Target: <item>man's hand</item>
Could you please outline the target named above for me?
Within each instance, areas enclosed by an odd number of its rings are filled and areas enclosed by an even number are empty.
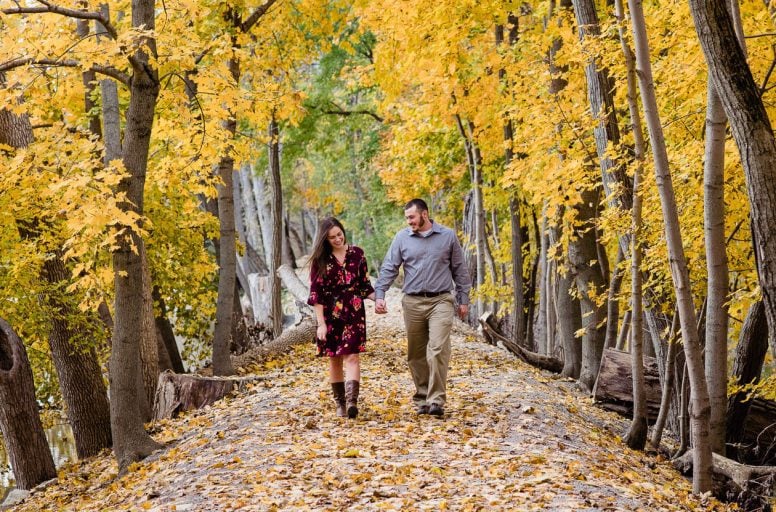
[[[319,340],[324,341],[326,340],[327,332],[327,327],[325,323],[320,323],[317,328],[316,334],[316,338]]]
[[[375,302],[375,313],[380,314],[386,314],[387,312],[386,301],[383,299],[376,299]]]
[[[461,320],[466,320],[466,319],[468,315],[468,310],[469,308],[467,304],[463,304],[458,306],[458,315]]]

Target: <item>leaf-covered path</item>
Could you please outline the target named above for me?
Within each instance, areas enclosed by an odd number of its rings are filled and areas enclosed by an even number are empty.
[[[31,496],[15,511],[63,510],[154,510],[158,511],[289,510],[724,510],[722,506],[692,497],[689,483],[664,462],[629,450],[617,439],[627,425],[622,419],[596,408],[570,384],[528,367],[500,349],[484,344],[462,323],[455,329],[446,418],[417,417],[409,399],[413,388],[404,360],[404,336],[395,293],[388,316],[376,316],[369,310],[370,336],[367,354],[363,357],[361,413],[356,421],[334,417],[323,360],[314,358],[311,346],[298,347],[292,354],[266,362],[251,370],[268,377],[245,392],[200,411],[155,425],[155,438],[167,444],[167,449],[136,465],[127,476],[116,478],[116,465],[109,454],[61,470],[59,482]]]

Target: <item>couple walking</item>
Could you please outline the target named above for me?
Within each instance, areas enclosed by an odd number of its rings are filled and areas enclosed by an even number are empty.
[[[447,375],[451,351],[450,334],[455,313],[462,319],[467,317],[471,282],[461,247],[454,231],[429,219],[428,205],[421,199],[413,199],[404,206],[405,219],[408,226],[397,233],[384,260],[374,287],[370,283],[363,250],[347,243],[342,223],[331,216],[320,223],[311,259],[309,304],[314,307],[318,326],[316,336],[318,356],[329,356],[329,376],[338,416],[357,417],[360,380],[360,353],[365,351],[366,329],[364,299],[374,300],[376,314],[387,314],[385,294],[403,266],[404,277],[402,306],[407,337],[407,359],[415,387],[413,399],[418,414],[444,415]]]

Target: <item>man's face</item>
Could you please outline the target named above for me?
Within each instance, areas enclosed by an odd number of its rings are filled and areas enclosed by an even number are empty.
[[[425,224],[428,222],[428,212],[424,211],[419,211],[416,206],[413,206],[405,211],[405,218],[408,225],[412,231],[416,233],[422,229],[426,229],[429,227]]]

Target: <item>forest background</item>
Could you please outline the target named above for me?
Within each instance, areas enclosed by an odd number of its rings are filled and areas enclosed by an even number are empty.
[[[507,337],[528,352],[560,360],[565,374],[592,391],[605,346],[629,350],[638,370],[643,352],[658,358],[669,427],[681,430],[684,395],[690,404],[696,469],[695,490],[707,490],[711,449],[724,453],[729,396],[751,391],[764,398],[775,397],[769,357],[762,349],[757,375],[738,383],[731,377],[735,348],[767,343],[767,335],[743,337],[745,320],[767,317],[773,330],[776,306],[770,303],[776,226],[763,202],[776,180],[760,180],[772,146],[774,23],[772,7],[759,1],[723,4],[706,20],[702,4],[670,1],[592,2],[266,0],[235,2],[137,0],[113,2],[0,1],[0,316],[25,345],[37,405],[66,410],[82,457],[111,444],[122,468],[157,448],[141,425],[149,417],[159,371],[168,367],[182,373],[208,365],[219,376],[235,372],[231,356],[246,350],[260,331],[270,340],[284,331],[278,268],[294,264],[309,249],[317,219],[333,213],[345,223],[351,242],[365,248],[373,275],[402,219],[402,203],[416,196],[428,200],[435,220],[455,228],[463,240],[476,286],[470,323],[492,310]],[[20,376],[0,376],[0,395],[6,411],[25,406],[11,397]],[[644,447],[646,414],[637,398],[630,444]],[[24,486],[51,471],[37,460],[33,476],[16,479]],[[18,350],[6,350],[9,368],[24,364]],[[7,445],[15,441],[6,416],[0,419]],[[713,60],[729,54],[728,67]]]

